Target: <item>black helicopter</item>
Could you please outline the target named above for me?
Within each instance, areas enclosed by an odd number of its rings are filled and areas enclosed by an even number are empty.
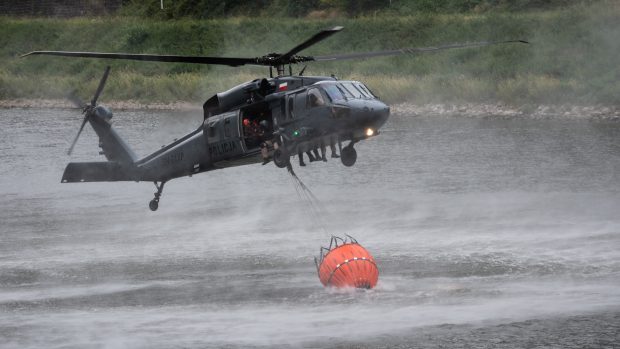
[[[413,48],[321,56],[301,56],[296,54],[340,31],[343,27],[337,26],[320,32],[283,54],[273,53],[254,58],[217,57],[58,51],[33,51],[22,56],[43,55],[148,61],[227,65],[234,67],[245,65],[269,66],[270,77],[253,80],[212,96],[203,104],[204,122],[194,131],[140,160],[111,126],[112,110],[96,104],[111,70],[108,66],[89,105],[82,105],[84,119],[77,134],[68,151],[70,155],[87,121],[97,133],[102,152],[108,162],[71,162],[66,166],[62,179],[62,183],[113,181],[153,181],[158,191],[148,205],[152,211],[157,210],[164,184],[172,179],[212,170],[261,162],[266,163],[272,158],[276,166],[290,169],[290,157],[298,155],[302,161],[302,153],[321,148],[325,159],[325,145],[331,146],[333,157],[339,157],[335,152],[335,144],[339,146],[341,162],[346,166],[353,166],[358,157],[354,145],[358,142],[377,135],[389,116],[390,108],[361,82],[340,80],[334,77],[321,77],[303,76],[303,69],[298,76],[293,76],[292,64],[410,54],[456,48],[477,47],[504,43],[527,42],[520,40],[455,44],[435,47]],[[284,70],[288,66],[288,76]],[[277,75],[273,75],[274,67]]]

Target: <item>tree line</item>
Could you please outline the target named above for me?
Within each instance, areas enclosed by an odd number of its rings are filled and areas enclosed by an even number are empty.
[[[172,19],[187,18],[202,19],[223,18],[235,16],[256,17],[268,16],[321,18],[395,15],[416,15],[422,13],[434,14],[441,13],[480,13],[496,11],[531,11],[565,7],[579,3],[586,4],[604,0],[256,0],[250,1],[240,0],[72,0],[0,0],[0,15],[26,17],[47,17],[112,16],[116,15],[157,19]]]

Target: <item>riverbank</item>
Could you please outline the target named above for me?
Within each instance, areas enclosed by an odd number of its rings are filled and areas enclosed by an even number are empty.
[[[269,52],[285,52],[321,30],[338,25],[346,28],[337,34],[303,51],[304,55],[318,56],[480,41],[527,40],[530,44],[511,44],[389,57],[328,62],[315,62],[307,65],[306,75],[329,76],[362,81],[388,104],[412,101],[423,104],[450,103],[502,103],[510,105],[620,105],[619,68],[617,59],[620,49],[620,4],[604,1],[588,5],[576,4],[565,8],[513,13],[437,14],[318,19],[236,17],[210,20],[162,20],[122,17],[61,19],[0,17],[0,100],[24,98],[61,99],[73,90],[84,100],[92,98],[105,66],[113,68],[104,93],[104,100],[137,100],[143,103],[186,101],[204,101],[207,97],[247,81],[268,76],[268,69],[253,66],[233,67],[193,64],[123,61],[37,56],[18,58],[28,52],[38,50],[57,50],[165,54],[195,56],[256,57]],[[292,66],[292,74],[299,74],[304,65]]]
[[[198,103],[195,104],[188,102],[181,101],[168,103],[149,103],[132,100],[123,101],[123,100],[112,101],[102,103],[114,111],[135,110],[179,110],[183,111],[202,110],[202,105]],[[0,100],[0,109],[24,108],[47,109],[77,109],[68,99],[11,99],[9,100]]]
[[[607,120],[620,121],[620,106],[602,106],[551,105],[525,106],[517,107],[499,103],[493,104],[470,103],[454,104],[419,104],[408,102],[404,102],[390,105],[392,116],[447,116],[493,118],[522,118],[545,119],[557,118],[574,119]],[[112,101],[104,103],[114,111],[141,110],[170,110],[203,112],[201,103],[193,103],[182,101],[170,103],[147,103],[131,100],[127,101]],[[68,101],[60,99],[14,99],[12,100],[0,100],[0,109],[23,108],[52,109],[72,109],[76,108]]]

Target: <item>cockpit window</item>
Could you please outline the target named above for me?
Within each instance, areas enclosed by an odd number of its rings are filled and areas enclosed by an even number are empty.
[[[344,100],[346,99],[343,92],[342,91],[339,87],[335,85],[330,84],[328,85],[323,85],[323,87],[328,96],[332,102],[340,100]]]
[[[351,83],[347,82],[342,83],[342,85],[352,94],[354,98],[368,98],[361,90],[356,87]]]
[[[356,83],[356,87],[357,87],[363,92],[367,95],[368,95],[368,98],[375,98],[375,97],[372,93],[364,84],[360,83]]]
[[[308,90],[308,108],[311,108],[325,105],[325,102],[320,92],[317,88],[313,88]]]
[[[339,88],[338,89],[343,93],[346,98],[355,98],[351,91],[348,90],[344,85],[340,84],[336,86]]]
[[[366,91],[362,88],[361,87],[359,84],[353,84],[355,88],[357,88],[361,93],[364,98],[371,98],[370,95],[368,95]]]

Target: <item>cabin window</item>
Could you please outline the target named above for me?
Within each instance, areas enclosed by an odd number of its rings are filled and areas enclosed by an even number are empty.
[[[282,103],[280,103],[280,114],[281,118],[285,118],[287,117],[286,110],[286,99],[283,99],[284,102]]]
[[[216,136],[216,127],[217,123],[215,122],[211,123],[210,122],[208,129],[208,137],[212,138]]]
[[[224,124],[224,133],[227,138],[231,137],[230,122],[230,118],[226,118]]]
[[[293,95],[289,95],[288,98],[288,117],[292,119],[294,118],[294,97]]]
[[[306,94],[307,93],[303,92],[295,95],[295,117],[299,117],[302,116],[306,105]]]

